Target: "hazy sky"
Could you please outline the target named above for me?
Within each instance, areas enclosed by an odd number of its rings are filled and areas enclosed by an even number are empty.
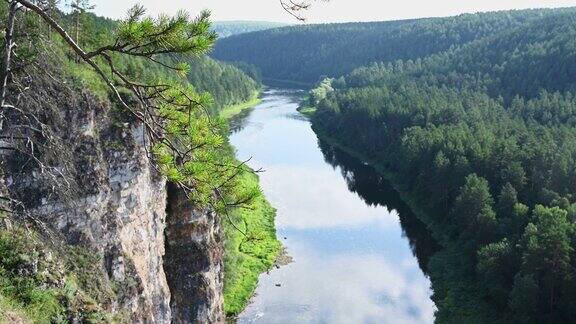
[[[312,0],[312,8],[305,14],[309,23],[360,21],[372,21],[422,17],[447,16],[463,13],[511,9],[576,6],[576,0],[398,0]],[[210,9],[213,14],[213,20],[219,21],[228,20],[252,20],[290,22],[295,23],[294,19],[282,10],[277,0],[141,0],[137,1],[129,0],[91,0],[96,5],[95,12],[100,15],[116,18],[123,17],[127,9],[136,3],[141,3],[148,9],[149,14],[168,13],[173,13],[179,9],[185,9],[192,13],[196,13],[202,9]]]

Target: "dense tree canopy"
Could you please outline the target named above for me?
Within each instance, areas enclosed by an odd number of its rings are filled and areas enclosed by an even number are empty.
[[[250,76],[238,68],[230,64],[217,61],[208,57],[202,57],[190,61],[190,70],[187,75],[189,82],[194,86],[197,91],[210,93],[214,99],[213,111],[215,112],[227,106],[241,103],[250,100],[259,89],[260,85]]]
[[[214,22],[212,25],[212,29],[218,34],[220,38],[224,38],[235,35],[247,33],[281,27],[288,25],[284,23],[271,22],[251,21],[222,21],[220,22]]]
[[[324,81],[310,95],[310,100],[318,109],[313,118],[314,126],[320,133],[362,153],[396,175],[398,185],[410,193],[426,215],[421,215],[444,247],[429,263],[435,301],[438,307],[437,319],[441,322],[511,322],[575,322],[576,270],[575,240],[576,200],[574,193],[576,186],[576,45],[576,21],[573,8],[548,11],[527,11],[459,17],[451,20],[450,32],[462,30],[458,20],[468,19],[470,29],[476,32],[473,41],[457,43],[444,51],[405,60],[376,63],[355,70],[343,77]],[[504,28],[482,34],[482,26],[490,21]],[[428,34],[438,44],[444,40],[439,34]],[[424,46],[421,39],[412,39],[412,47]]]
[[[317,83],[321,77],[338,77],[359,67],[374,62],[393,62],[397,60],[412,60],[448,50],[452,47],[468,43],[477,39],[504,31],[508,31],[552,12],[549,10],[531,10],[488,13],[472,15],[468,14],[447,18],[423,19],[382,22],[335,24],[292,26],[233,36],[218,41],[212,57],[227,61],[241,61],[252,64],[260,68],[264,79],[277,79],[310,83]],[[535,29],[541,35],[547,34],[545,29]],[[566,12],[574,12],[571,8]]]

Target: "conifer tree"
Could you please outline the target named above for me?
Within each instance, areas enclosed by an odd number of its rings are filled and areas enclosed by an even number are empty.
[[[82,44],[80,41],[82,25],[82,21],[85,15],[85,13],[95,8],[96,7],[90,4],[89,0],[71,0],[70,7],[72,8],[72,12],[74,16],[74,24],[75,40],[78,45]]]
[[[78,57],[81,63],[85,64],[95,71],[108,88],[115,102],[143,126],[148,150],[153,153],[153,160],[169,180],[177,184],[188,193],[189,197],[200,205],[212,204],[216,207],[226,207],[242,205],[258,194],[257,190],[247,190],[230,195],[239,174],[249,170],[243,163],[238,164],[227,151],[223,122],[211,116],[208,110],[212,98],[206,93],[197,93],[185,78],[189,67],[186,62],[189,58],[203,56],[215,42],[216,34],[210,30],[210,12],[204,11],[195,19],[182,10],[172,17],[162,15],[156,18],[146,16],[144,7],[137,5],[130,9],[126,19],[120,22],[112,38],[89,49],[82,46],[69,34],[64,25],[55,20],[46,10],[46,5],[27,0],[11,0],[10,5],[15,20],[17,10],[23,9],[36,15],[40,20],[51,28]],[[119,67],[119,62],[128,58],[135,60],[143,60],[172,72],[172,77],[159,79],[134,78]],[[11,63],[10,58],[13,44],[12,33],[6,33],[5,44],[2,95],[2,109],[17,109],[5,101]],[[75,1],[78,15],[90,8],[88,1]],[[232,196],[232,202],[225,199]]]

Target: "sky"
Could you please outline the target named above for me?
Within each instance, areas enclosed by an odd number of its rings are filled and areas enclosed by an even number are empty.
[[[307,19],[307,23],[318,23],[364,21],[380,21],[412,18],[449,16],[464,13],[471,13],[498,10],[576,6],[576,0],[399,0],[309,0],[312,4],[311,8],[304,14]],[[138,0],[90,0],[95,6],[95,14],[115,18],[123,18],[127,9],[136,3],[144,5],[149,14],[156,15],[161,13],[172,14],[182,8],[193,14],[203,9],[211,9],[213,21],[247,20],[298,23],[295,19],[282,10],[278,0]]]

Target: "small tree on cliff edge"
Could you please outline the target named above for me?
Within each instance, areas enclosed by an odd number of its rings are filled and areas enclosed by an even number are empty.
[[[82,21],[86,13],[87,12],[95,8],[95,6],[91,5],[88,0],[73,0],[70,5],[72,12],[74,16],[74,22],[75,40],[78,45],[81,45],[80,36],[81,38]]]

